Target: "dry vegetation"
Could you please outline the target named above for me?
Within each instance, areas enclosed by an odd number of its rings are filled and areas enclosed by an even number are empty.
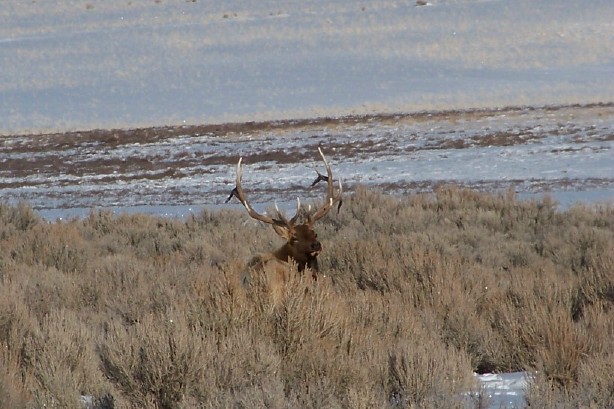
[[[614,407],[614,209],[610,206],[591,208],[577,207],[560,212],[549,198],[536,202],[518,202],[512,193],[494,196],[446,186],[435,193],[397,199],[361,189],[346,200],[340,214],[327,217],[317,226],[324,250],[319,262],[330,279],[316,283],[297,277],[289,282],[284,304],[274,307],[263,282],[246,293],[238,282],[242,265],[253,253],[273,249],[279,240],[271,228],[251,222],[240,212],[203,212],[184,221],[144,216],[93,212],[84,220],[50,223],[40,220],[28,206],[0,206],[0,407],[82,407],[81,395],[94,397],[87,405],[99,408],[126,407],[266,407],[363,408],[386,407],[447,408],[485,405],[478,397],[473,401],[462,392],[474,389],[472,372],[537,370],[527,399],[531,407]]]

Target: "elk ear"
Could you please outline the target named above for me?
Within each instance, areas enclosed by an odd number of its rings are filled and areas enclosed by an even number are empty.
[[[293,236],[293,233],[290,228],[286,226],[278,225],[274,224],[273,227],[276,233],[287,241],[291,240]]]

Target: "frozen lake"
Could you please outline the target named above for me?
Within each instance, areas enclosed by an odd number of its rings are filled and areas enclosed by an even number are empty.
[[[232,186],[237,157],[245,156],[246,184],[255,202],[291,202],[295,196],[317,197],[319,193],[305,189],[318,160],[315,148],[320,143],[349,190],[361,183],[393,194],[428,190],[441,183],[455,183],[490,191],[513,187],[523,198],[550,192],[565,206],[575,201],[612,200],[612,146],[614,78],[614,3],[608,0],[572,1],[434,0],[421,7],[414,1],[359,2],[314,0],[282,4],[274,1],[176,2],[141,0],[71,1],[5,2],[0,9],[0,200],[10,202],[26,200],[49,218],[85,214],[93,207],[181,216],[206,206],[218,206]]]
[[[431,0],[427,6],[417,7],[415,0],[385,0],[374,2],[339,0],[310,0],[295,2],[229,0],[224,2],[147,0],[4,1],[0,9],[0,135],[78,130],[186,125],[425,111],[611,102],[614,94],[614,3],[610,0],[514,0]]]

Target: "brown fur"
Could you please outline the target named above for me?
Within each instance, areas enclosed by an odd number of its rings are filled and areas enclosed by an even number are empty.
[[[247,264],[242,279],[243,286],[249,287],[254,274],[262,274],[261,278],[269,285],[275,304],[279,303],[282,299],[283,288],[288,281],[290,272],[292,271],[291,264],[296,264],[297,272],[303,272],[307,269],[311,274],[314,281],[318,280],[319,270],[317,257],[322,249],[321,243],[317,239],[317,235],[313,229],[313,223],[309,217],[306,222],[297,226],[286,227],[274,226],[275,230],[279,235],[287,240],[285,244],[275,251],[253,257]]]

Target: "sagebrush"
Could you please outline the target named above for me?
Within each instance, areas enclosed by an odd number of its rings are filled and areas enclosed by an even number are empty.
[[[143,407],[166,408],[194,407],[353,408],[394,407],[478,407],[485,402],[465,393],[477,390],[472,372],[530,371],[536,375],[526,396],[531,407],[614,407],[614,206],[577,206],[561,211],[549,197],[536,201],[518,201],[512,192],[489,194],[448,186],[431,193],[395,198],[360,188],[347,197],[339,214],[331,214],[316,226],[324,249],[319,262],[328,279],[315,282],[294,271],[281,306],[273,302],[265,282],[253,284],[247,292],[239,282],[244,263],[257,253],[271,251],[279,240],[269,227],[250,222],[238,211],[204,211],[185,220],[94,211],[85,219],[47,223],[26,205],[0,207],[0,407]]]

